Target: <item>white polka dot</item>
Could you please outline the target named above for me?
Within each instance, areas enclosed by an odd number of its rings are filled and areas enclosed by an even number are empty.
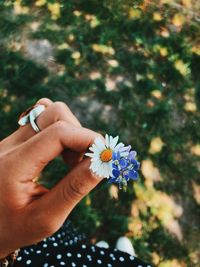
[[[88,260],[91,261],[92,261],[92,259],[91,255],[87,255]]]
[[[68,245],[68,242],[63,243],[66,245]]]
[[[113,255],[111,252],[110,257],[114,257],[114,253]]]
[[[55,241],[55,237],[52,237],[51,240],[54,241]]]
[[[53,242],[53,246],[56,247],[59,245],[55,242],[54,244]]]
[[[61,238],[61,235],[59,234],[56,236],[59,238]]]
[[[31,263],[31,260],[27,260],[26,263],[28,265],[32,264]]]
[[[107,266],[108,267],[112,267],[112,264],[108,263]]]
[[[87,267],[85,264],[81,267]]]
[[[79,253],[77,255],[78,258],[81,258],[82,255]]]
[[[76,265],[73,261],[72,263],[72,267],[75,267]]]
[[[138,265],[138,267],[142,267],[142,265]]]
[[[84,244],[82,244],[82,248],[85,249],[86,247],[86,245]]]
[[[112,257],[112,260],[115,261],[117,259],[114,257]]]
[[[66,266],[66,263],[62,261],[61,260],[60,265],[65,266]]]
[[[100,251],[100,254],[103,255],[106,253],[104,251]]]
[[[29,252],[25,249],[24,248],[24,253],[27,255],[29,255]]]
[[[71,257],[72,255],[69,251],[67,254],[67,257]]]
[[[37,254],[41,254],[41,250],[37,250],[36,252]]]
[[[46,248],[47,246],[46,242],[45,244],[44,242],[43,247]]]
[[[147,265],[147,267],[151,267],[151,265]]]
[[[123,259],[125,258],[121,257],[118,259],[122,262],[125,260]]]
[[[129,258],[131,259],[129,260],[134,260],[135,259],[134,256],[131,255]]]
[[[46,253],[47,258],[50,254],[51,253]]]
[[[57,259],[61,259],[62,257],[61,253],[60,255],[59,253],[56,257]]]
[[[102,262],[99,258],[97,261],[98,264],[102,264]]]
[[[22,257],[20,255],[18,258],[17,256],[17,261],[21,261],[22,259]]]
[[[45,263],[43,267],[48,267],[49,266],[48,263]]]

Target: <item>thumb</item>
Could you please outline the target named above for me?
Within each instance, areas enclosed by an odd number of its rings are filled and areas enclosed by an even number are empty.
[[[32,202],[31,212],[31,216],[27,216],[32,220],[31,224],[35,223],[32,227],[38,229],[38,226],[45,226],[41,228],[46,229],[46,236],[50,235],[56,231],[63,223],[69,214],[79,201],[93,189],[101,180],[101,178],[92,173],[89,168],[90,164],[90,159],[86,159],[82,161],[74,168],[51,190],[40,198]],[[32,221],[34,217],[34,222]]]

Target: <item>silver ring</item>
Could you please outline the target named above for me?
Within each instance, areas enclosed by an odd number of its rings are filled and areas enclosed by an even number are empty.
[[[30,122],[31,126],[36,133],[40,132],[41,130],[38,126],[35,120],[36,120],[37,117],[45,110],[45,106],[43,105],[39,105],[37,106],[31,110],[28,114],[22,117],[18,122],[19,125],[23,126]]]
[[[43,105],[39,105],[37,106],[33,109],[30,111],[29,118],[30,123],[34,131],[37,133],[41,131],[41,129],[40,129],[35,121],[38,116],[45,110],[45,106]]]

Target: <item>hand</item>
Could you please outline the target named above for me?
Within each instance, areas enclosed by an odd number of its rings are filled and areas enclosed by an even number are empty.
[[[38,101],[37,104],[42,104],[46,106],[45,110],[37,119],[37,123],[42,131],[36,134],[29,124],[18,129],[12,134],[0,142],[0,258],[3,258],[13,251],[21,247],[33,244],[52,234],[59,229],[71,211],[80,200],[101,181],[93,174],[89,170],[90,159],[83,159],[83,154],[99,134],[82,127],[79,122],[64,103],[60,102],[53,103],[51,100],[45,98]],[[52,160],[62,153],[64,161],[72,166],[71,170],[53,189],[49,190],[34,182],[34,178],[38,176],[46,165]]]

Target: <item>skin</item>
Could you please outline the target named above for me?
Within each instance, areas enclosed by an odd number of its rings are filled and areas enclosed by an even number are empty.
[[[0,219],[0,231],[1,235],[0,242],[0,258],[4,258],[16,249],[33,244],[40,241],[46,237],[51,235],[59,229],[69,214],[79,201],[93,189],[100,181],[99,177],[95,176],[89,169],[90,159],[83,159],[83,154],[99,135],[102,138],[98,133],[83,127],[67,106],[67,105],[61,102],[52,102],[50,99],[44,98],[38,101],[35,105],[42,104],[46,106],[45,111],[37,118],[36,122],[42,131],[36,134],[29,124],[18,128],[15,132],[0,142]],[[53,189],[49,190],[34,182],[48,163],[61,154],[63,159],[67,163],[71,165],[71,170]]]

